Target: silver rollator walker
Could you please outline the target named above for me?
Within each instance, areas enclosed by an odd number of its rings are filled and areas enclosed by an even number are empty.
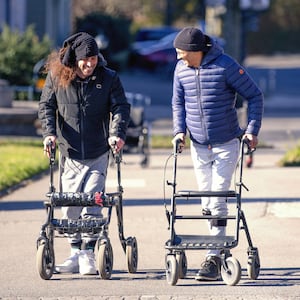
[[[241,142],[239,162],[238,166],[239,172],[239,177],[236,183],[236,191],[196,191],[188,190],[176,191],[176,184],[177,161],[178,155],[181,151],[180,146],[181,141],[177,140],[174,145],[173,154],[173,178],[172,182],[167,181],[167,185],[171,186],[173,191],[170,202],[170,210],[166,209],[166,213],[169,225],[170,237],[165,244],[165,248],[167,251],[165,262],[166,266],[166,279],[169,285],[176,285],[178,279],[182,279],[186,276],[188,268],[187,259],[185,252],[187,250],[193,250],[216,249],[221,250],[221,276],[224,282],[228,285],[235,285],[240,281],[241,275],[241,266],[238,260],[231,255],[230,250],[238,245],[239,239],[239,229],[244,230],[248,243],[248,250],[247,271],[249,278],[254,280],[258,278],[260,270],[260,262],[258,250],[253,244],[250,235],[244,213],[241,208],[242,200],[242,188],[248,190],[242,180],[244,156],[251,153],[248,140],[244,139]],[[236,205],[236,212],[232,215],[228,215],[223,217],[208,215],[177,215],[176,202],[180,199],[200,198],[202,197],[226,197],[227,201],[231,198],[235,199]],[[189,235],[177,234],[175,230],[175,223],[184,220],[215,220],[234,220],[236,228],[234,228],[235,234],[232,236]]]
[[[56,192],[53,183],[53,175],[55,160],[55,149],[52,148],[52,143],[47,144],[50,151],[49,165],[50,167],[50,183],[49,192],[45,195],[48,199],[43,202],[46,209],[47,215],[46,223],[42,227],[37,242],[36,264],[38,273],[42,279],[47,280],[51,278],[54,272],[55,264],[54,241],[55,236],[59,237],[63,237],[67,234],[82,233],[91,233],[95,234],[99,233],[99,237],[96,245],[96,266],[101,279],[110,279],[113,268],[113,251],[108,234],[108,228],[111,220],[112,208],[116,208],[119,239],[127,260],[128,273],[136,273],[138,262],[138,252],[137,241],[135,237],[124,237],[123,224],[123,189],[121,185],[121,174],[120,165],[122,160],[121,153],[113,153],[117,169],[118,191],[111,193],[104,193],[101,191],[94,193],[88,193]],[[62,206],[98,206],[107,208],[107,216],[102,218],[82,219],[77,220],[61,219],[54,218],[54,209]]]

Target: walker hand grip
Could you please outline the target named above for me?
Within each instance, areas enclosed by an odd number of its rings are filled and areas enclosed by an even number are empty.
[[[242,143],[243,147],[245,144],[247,148],[247,152],[246,150],[245,155],[248,155],[252,153],[257,149],[255,148],[251,148],[250,144],[250,140],[249,139],[245,137],[245,138],[242,139]]]
[[[175,140],[174,143],[174,152],[177,153],[181,153],[183,149],[184,146],[183,143],[182,139],[179,138]]]
[[[56,151],[56,147],[55,149],[53,141],[49,139],[49,141],[48,141],[46,146],[47,148],[47,152],[51,155],[49,156],[50,162],[52,165],[55,161]]]
[[[110,145],[113,156],[114,159],[116,164],[120,163],[122,159],[121,156],[121,150],[119,151],[118,152],[116,147],[117,145],[117,141],[114,140],[111,144],[110,142]]]

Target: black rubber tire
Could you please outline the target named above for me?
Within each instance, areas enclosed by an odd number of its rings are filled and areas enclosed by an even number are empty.
[[[55,265],[55,259],[53,247],[49,246],[48,247],[46,243],[40,243],[37,250],[36,257],[36,264],[37,270],[41,278],[45,280],[49,280],[52,276],[54,271]]]
[[[128,271],[130,273],[136,273],[138,264],[138,248],[137,241],[135,237],[132,237],[126,245],[126,256]]]

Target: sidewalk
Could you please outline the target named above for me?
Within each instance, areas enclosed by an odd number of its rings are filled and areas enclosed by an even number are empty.
[[[40,229],[46,217],[42,202],[48,189],[49,178],[46,176],[2,198],[0,202],[0,234],[3,241],[0,245],[0,263],[1,267],[0,280],[0,300],[33,299],[60,299],[143,300],[227,299],[236,300],[268,300],[284,299],[299,300],[300,280],[300,264],[298,256],[300,246],[299,233],[300,196],[297,187],[300,181],[300,168],[278,168],[275,164],[283,151],[275,149],[263,149],[257,151],[253,168],[245,169],[243,179],[250,192],[243,191],[243,206],[254,245],[259,248],[261,261],[261,271],[258,280],[254,281],[247,278],[246,268],[247,262],[247,245],[243,231],[238,247],[233,249],[232,254],[240,261],[242,268],[242,279],[236,287],[228,287],[222,282],[195,282],[194,276],[205,253],[187,251],[188,271],[187,278],[179,281],[175,287],[168,286],[165,277],[164,260],[165,254],[164,245],[169,235],[163,199],[164,171],[163,167],[171,151],[157,150],[151,152],[150,168],[143,169],[138,165],[136,156],[124,156],[124,163],[122,167],[122,184],[124,188],[124,224],[125,236],[133,236],[137,238],[139,251],[138,273],[127,274],[126,259],[118,239],[116,219],[113,213],[109,234],[114,252],[114,266],[111,280],[101,280],[96,276],[82,277],[76,274],[62,275],[54,275],[48,282],[40,279],[35,268],[36,240]],[[179,158],[178,189],[195,189],[195,182],[188,149]],[[69,251],[65,239],[55,239],[56,262],[61,262]],[[115,191],[115,169],[110,169],[107,183],[109,191]],[[177,206],[179,210],[198,210],[199,206],[194,203]],[[188,220],[181,229],[190,233],[196,229]],[[166,180],[172,180],[171,161],[166,170]],[[170,187],[166,187],[166,202],[170,197]]]
[[[139,158],[135,155],[124,156],[124,163],[122,167],[122,184],[124,188],[124,228],[126,236],[133,236],[137,238],[139,251],[138,273],[134,274],[127,274],[126,259],[118,239],[116,219],[114,212],[110,226],[110,236],[114,253],[114,266],[111,280],[99,280],[98,276],[82,277],[76,274],[64,275],[54,275],[50,281],[40,280],[35,268],[36,240],[46,216],[43,206],[43,200],[49,185],[48,175],[32,182],[0,199],[0,235],[3,242],[0,243],[0,263],[1,267],[0,278],[0,300],[28,299],[56,299],[73,300],[77,299],[106,300],[179,300],[191,299],[270,300],[284,299],[299,300],[300,288],[299,234],[300,199],[298,186],[300,181],[300,168],[278,168],[277,163],[288,148],[298,143],[295,137],[299,132],[300,118],[265,117],[260,140],[272,147],[259,149],[255,152],[253,168],[244,170],[244,182],[250,192],[243,191],[243,206],[254,245],[260,249],[261,269],[258,281],[249,280],[245,269],[247,264],[247,244],[242,231],[240,244],[232,252],[242,265],[242,279],[236,287],[228,287],[222,282],[196,282],[193,278],[205,253],[187,252],[188,264],[187,278],[179,281],[175,287],[169,286],[165,279],[164,259],[165,255],[164,244],[168,238],[167,222],[165,216],[163,187],[166,180],[171,180],[171,162],[169,162],[164,178],[164,166],[171,150],[151,150],[149,168],[142,169],[137,162]],[[178,189],[195,189],[195,182],[188,149],[179,157]],[[69,251],[65,239],[56,239],[55,244],[56,262],[61,262]],[[169,132],[171,124],[169,117],[153,121],[153,132]],[[115,170],[110,168],[107,184],[108,190],[115,191]],[[178,209],[187,209],[198,210],[198,204],[179,205]],[[183,230],[193,232],[194,224],[186,223]],[[170,187],[166,187],[166,202],[170,197]],[[163,109],[158,111],[163,115]]]
[[[164,188],[166,203],[170,198],[171,187],[165,186],[166,180],[172,180],[172,162],[164,169],[170,150],[152,150],[150,156],[150,167],[143,169],[138,163],[139,156],[124,156],[122,167],[122,185],[124,189],[124,228],[126,236],[135,236],[138,242],[139,254],[138,272],[134,274],[127,274],[126,259],[119,242],[115,214],[113,213],[109,233],[114,253],[114,266],[111,280],[101,280],[96,276],[79,276],[78,274],[56,275],[49,281],[42,280],[37,273],[35,266],[36,242],[40,229],[46,218],[43,202],[49,186],[48,175],[32,181],[0,199],[0,267],[0,300],[34,299],[83,300],[171,300],[202,299],[255,300],[300,299],[300,262],[299,258],[300,240],[299,220],[300,216],[300,168],[281,168],[276,164],[287,150],[295,146],[300,138],[300,101],[296,98],[280,96],[266,99],[266,111],[260,136],[260,142],[269,147],[257,149],[254,155],[254,163],[252,168],[244,170],[243,180],[249,191],[243,191],[243,206],[254,245],[259,248],[261,263],[261,271],[258,280],[250,280],[247,276],[247,244],[242,231],[239,246],[233,249],[232,254],[240,261],[242,268],[242,279],[236,287],[226,286],[223,281],[213,282],[196,282],[194,278],[205,253],[187,252],[188,264],[187,278],[179,281],[175,287],[168,286],[165,277],[165,255],[164,244],[169,237],[164,205]],[[172,134],[171,107],[156,103],[146,111],[152,124],[152,134]],[[195,189],[196,185],[188,148],[179,156],[177,189]],[[55,239],[55,252],[56,260],[59,264],[69,252],[65,239]],[[109,172],[107,184],[108,191],[114,191],[116,187],[115,169],[111,168]],[[200,205],[193,203],[179,204],[177,209],[198,211]],[[180,229],[189,233],[195,231],[195,225],[187,221]]]

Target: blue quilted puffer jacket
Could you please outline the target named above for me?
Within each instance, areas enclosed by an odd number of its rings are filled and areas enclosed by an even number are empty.
[[[246,133],[250,133],[257,136],[260,129],[263,110],[263,96],[260,90],[243,67],[238,64],[234,59],[224,53],[222,48],[215,42],[211,40],[212,44],[210,49],[204,57],[199,68],[187,67],[180,59],[177,63],[174,74],[172,106],[173,110],[173,130],[174,136],[179,133],[185,133],[189,131],[191,140],[202,145],[213,145],[227,142],[234,138],[241,136],[244,131],[240,128],[235,107],[236,97],[236,93],[240,94],[248,103],[248,125],[246,129]]]

